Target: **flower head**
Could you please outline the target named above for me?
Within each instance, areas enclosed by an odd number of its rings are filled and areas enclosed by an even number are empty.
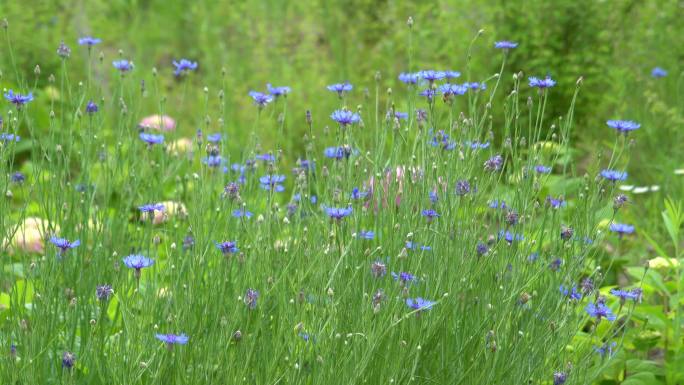
[[[155,337],[159,340],[171,346],[172,345],[178,344],[183,345],[187,344],[189,340],[188,336],[184,334],[177,335],[173,334],[155,334]]]
[[[626,135],[629,132],[638,129],[641,125],[635,121],[623,120],[608,120],[606,123],[609,127],[614,128],[618,133],[622,133]]]
[[[222,242],[215,242],[216,247],[225,255],[232,254],[238,252],[239,250],[236,245],[236,242],[232,241],[226,241]]]
[[[172,61],[173,66],[175,67],[174,74],[176,76],[180,76],[190,72],[196,70],[198,66],[198,62],[193,62],[187,59],[181,59],[178,61]]]
[[[468,180],[458,180],[456,183],[455,187],[455,191],[456,195],[461,196],[463,196],[467,194],[471,191],[471,186]]]
[[[121,60],[117,60],[112,62],[112,65],[117,69],[123,73],[130,71],[134,68],[134,63],[128,60],[122,59]]]
[[[398,79],[402,82],[406,84],[416,84],[421,78],[420,74],[418,73],[403,73],[399,74]]]
[[[266,175],[259,178],[260,187],[265,190],[279,192],[283,192],[285,189],[282,184],[285,179],[285,175]]]
[[[605,305],[605,303],[599,302],[596,303],[590,302],[585,309],[590,316],[596,318],[599,322],[603,317],[609,321],[613,321],[617,318],[612,312],[610,308]]]
[[[609,227],[610,231],[612,231],[618,234],[618,236],[622,237],[622,236],[634,233],[635,229],[634,225],[630,225],[619,223],[611,223]]]
[[[410,273],[406,272],[402,272],[398,273],[392,272],[391,275],[394,280],[399,282],[403,285],[405,285],[418,281],[418,277]]]
[[[387,267],[386,264],[380,261],[376,261],[371,264],[371,273],[375,278],[379,278],[385,276],[387,271]]]
[[[62,356],[62,367],[66,369],[70,369],[74,366],[76,358],[75,354],[67,351],[65,351]]]
[[[407,298],[405,302],[408,307],[412,309],[420,311],[429,310],[436,304],[436,302],[424,299],[420,297],[418,297],[414,299],[412,298]]]
[[[350,157],[352,153],[351,147],[347,146],[338,146],[336,147],[329,147],[324,150],[324,154],[326,157],[338,160],[345,159]]]
[[[160,134],[158,135],[146,133],[143,132],[139,134],[140,139],[146,143],[151,147],[155,144],[160,144],[164,142],[164,135]]]
[[[232,216],[236,218],[251,218],[253,215],[254,214],[246,209],[242,208],[243,209],[236,209],[232,212]]]
[[[359,115],[348,110],[335,110],[331,115],[331,119],[337,122],[343,127],[345,127],[349,125],[354,124],[360,121],[360,117]]]
[[[438,91],[447,99],[452,96],[459,95],[464,95],[468,89],[462,85],[445,83],[438,87]]]
[[[346,83],[339,83],[326,86],[328,90],[338,93],[339,97],[342,97],[345,92],[350,92],[353,88],[353,86],[348,82],[344,82]]]
[[[501,169],[504,161],[502,156],[500,155],[496,155],[484,162],[484,166],[485,170],[490,171],[497,171]]]
[[[98,105],[91,100],[86,104],[85,112],[89,114],[93,114],[99,111],[99,109]]]
[[[255,309],[257,305],[257,301],[259,297],[259,292],[256,290],[252,289],[248,289],[245,294],[244,298],[244,302],[248,307],[250,309]]]
[[[371,240],[374,239],[375,235],[376,234],[372,231],[361,230],[358,235],[361,239]]]
[[[619,298],[621,303],[624,303],[628,299],[630,299],[636,301],[638,298],[638,294],[633,291],[624,290],[620,289],[610,289],[610,294],[614,296]]]
[[[132,254],[123,258],[124,265],[135,270],[139,271],[143,268],[149,267],[153,265],[155,261],[153,259],[140,255],[136,254]]]
[[[0,142],[19,142],[21,138],[19,135],[17,135],[10,133],[0,133]]]
[[[607,169],[605,169],[600,172],[600,175],[605,179],[611,181],[611,182],[622,181],[626,180],[627,176],[628,176],[627,172]]]
[[[327,207],[326,209],[326,213],[330,218],[339,222],[340,221],[344,218],[351,215],[353,211],[352,207],[343,208]]]
[[[503,40],[505,41],[499,41],[495,42],[495,48],[499,49],[508,50],[516,48],[519,44],[516,42],[509,41]]]
[[[273,96],[259,92],[255,91],[251,91],[250,90],[249,95],[254,100],[254,104],[261,108],[265,107],[266,105],[270,103],[274,100]]]
[[[431,209],[425,209],[427,210],[422,210],[422,215],[427,218],[428,222],[432,221],[434,219],[439,217],[439,215],[435,210]]]
[[[578,291],[576,286],[573,285],[571,289],[561,285],[559,289],[562,295],[569,298],[571,300],[573,300],[578,301],[582,299],[582,293]]]
[[[291,88],[287,86],[273,87],[270,83],[266,85],[268,90],[269,94],[277,98],[277,97],[282,96],[286,96],[291,92]]]
[[[81,45],[85,45],[89,47],[101,43],[101,39],[88,36],[85,36],[78,39],[78,44]]]
[[[76,248],[76,247],[80,245],[80,241],[78,240],[71,242],[66,239],[53,236],[53,237],[50,238],[50,242],[53,244],[60,250],[59,253],[60,254],[64,253],[70,249]]]
[[[430,103],[431,103],[436,95],[438,94],[438,91],[432,88],[427,88],[419,93],[420,96],[425,96],[429,104]]]
[[[114,292],[111,286],[111,285],[106,284],[104,285],[98,285],[96,289],[96,296],[99,300],[103,301],[107,301],[112,296]]]
[[[152,204],[147,204],[139,206],[138,207],[139,211],[142,213],[153,213],[156,211],[165,211],[165,205],[162,203],[154,203]]]
[[[20,108],[24,105],[33,100],[33,96],[31,92],[25,95],[20,94],[15,92],[11,89],[5,93],[4,96],[6,100],[13,104],[18,108]]]
[[[25,182],[26,178],[24,174],[20,172],[16,172],[12,174],[10,178],[11,182],[17,184],[21,184]]]
[[[549,174],[552,170],[552,168],[547,166],[542,165],[538,165],[534,167],[534,170],[539,174]]]
[[[667,76],[668,72],[664,69],[660,67],[654,67],[651,72],[651,76],[654,78],[661,78]]]
[[[551,77],[547,75],[546,77],[542,79],[535,77],[530,77],[529,80],[529,86],[532,87],[542,89],[550,88],[556,85],[556,81],[554,81]]]
[[[445,72],[441,71],[429,70],[425,70],[418,72],[419,75],[422,79],[427,81],[431,83],[435,83],[434,82],[445,78]]]
[[[555,372],[553,376],[553,385],[562,385],[566,383],[567,379],[567,374],[566,374],[563,372]]]

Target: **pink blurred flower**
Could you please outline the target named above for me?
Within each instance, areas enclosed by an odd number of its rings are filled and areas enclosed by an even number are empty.
[[[148,130],[167,131],[171,131],[175,130],[176,124],[174,119],[166,115],[152,115],[142,119],[139,124],[140,128]]]

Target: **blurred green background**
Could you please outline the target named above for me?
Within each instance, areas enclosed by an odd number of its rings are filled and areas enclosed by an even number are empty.
[[[469,81],[483,80],[499,70],[500,56],[492,47],[493,41],[507,39],[521,43],[510,57],[509,71],[524,71],[525,76],[550,74],[558,83],[549,110],[554,117],[566,112],[576,79],[582,75],[584,84],[576,112],[578,127],[575,134],[586,139],[579,146],[589,153],[598,139],[608,136],[603,121],[612,118],[644,120],[651,111],[644,109],[650,101],[642,83],[651,82],[650,71],[655,65],[668,69],[670,82],[676,82],[684,55],[684,45],[680,44],[684,31],[684,4],[680,1],[645,0],[639,1],[598,1],[594,0],[548,1],[535,0],[521,1],[468,0],[456,1],[376,1],[372,0],[234,1],[98,0],[0,1],[0,16],[8,20],[17,66],[29,84],[33,84],[35,65],[42,67],[37,89],[45,88],[49,74],[58,74],[61,63],[54,51],[63,39],[73,50],[69,65],[72,81],[83,80],[88,52],[77,47],[76,38],[87,34],[104,39],[92,54],[105,53],[103,65],[94,67],[96,80],[106,84],[118,51],[135,62],[137,71],[151,74],[152,67],[159,68],[162,87],[169,92],[168,113],[178,119],[182,130],[190,135],[202,123],[203,87],[208,85],[210,93],[216,93],[220,83],[226,84],[227,127],[250,123],[255,113],[246,94],[251,89],[263,90],[266,82],[294,87],[288,109],[294,116],[288,132],[298,135],[304,132],[304,110],[314,107],[313,113],[321,122],[338,103],[334,98],[320,98],[326,84],[347,80],[361,89],[375,87],[374,76],[378,70],[382,76],[379,87],[403,90],[395,77],[402,71],[431,68],[462,70],[465,82],[468,46],[481,28],[484,32],[473,48]],[[185,80],[193,83],[183,92],[171,92],[182,87],[172,75],[171,60],[186,57],[200,62],[199,73]],[[9,55],[0,56],[4,87],[11,87]],[[409,69],[409,31],[405,23],[410,15],[414,20],[412,64]],[[656,122],[665,126],[682,123],[681,113],[673,112]],[[156,113],[157,100],[150,100],[143,110]],[[182,103],[174,103],[173,95],[184,94]],[[669,128],[656,127],[661,133]],[[221,68],[227,71],[222,80]]]

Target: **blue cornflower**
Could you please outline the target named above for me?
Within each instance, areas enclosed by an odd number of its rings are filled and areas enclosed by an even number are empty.
[[[71,242],[66,239],[53,236],[53,237],[50,238],[50,242],[56,246],[60,251],[59,252],[60,255],[71,249],[75,248],[80,245],[80,240],[76,240],[72,242]]]
[[[602,357],[609,356],[607,357],[611,357],[613,356],[615,352],[615,348],[617,347],[617,343],[615,342],[610,343],[610,344],[606,342],[602,346],[598,347],[599,346],[594,346],[594,351]]]
[[[608,120],[606,123],[609,127],[614,128],[618,133],[622,133],[626,135],[631,131],[638,129],[641,125],[635,121],[617,120]]]
[[[21,184],[25,182],[26,178],[24,174],[20,172],[16,172],[11,175],[11,182],[17,184]]]
[[[481,242],[479,242],[476,247],[476,251],[478,255],[482,256],[486,254],[489,250],[488,246],[485,244]]]
[[[256,160],[261,160],[265,162],[275,162],[276,158],[275,156],[269,153],[266,153],[262,154],[257,154],[255,157]]]
[[[428,194],[429,199],[432,204],[438,203],[439,197],[436,191],[430,191]]]
[[[444,75],[444,78],[448,80],[457,78],[461,76],[461,73],[457,71],[449,70],[445,71],[443,71]]]
[[[428,222],[432,221],[435,218],[439,217],[439,215],[435,210],[431,209],[425,209],[427,210],[422,210],[422,215],[427,218]]]
[[[141,269],[148,267],[153,265],[155,261],[154,260],[141,255],[132,254],[123,258],[123,263],[129,268],[136,269],[134,274],[136,279],[139,279],[141,275]]]
[[[471,191],[471,186],[468,180],[458,180],[456,183],[455,187],[455,191],[456,195],[463,196],[467,194]]]
[[[101,43],[101,39],[88,36],[83,37],[78,39],[78,44],[81,45],[86,45],[89,47]]]
[[[371,193],[368,191],[362,191],[358,189],[360,188],[354,187],[352,190],[351,194],[351,198],[355,200],[364,199]]]
[[[250,309],[255,309],[257,305],[257,301],[259,297],[259,292],[256,290],[252,289],[248,289],[245,294],[244,301],[244,302],[248,307]]]
[[[521,234],[512,233],[508,231],[501,230],[498,235],[499,239],[504,239],[510,244],[514,242],[515,241],[520,241],[524,240],[524,236]]]
[[[426,97],[428,102],[431,103],[433,100],[435,95],[439,94],[438,93],[435,89],[429,88],[427,88],[419,93],[420,96],[422,96]]]
[[[178,61],[172,61],[172,63],[175,68],[174,75],[176,76],[180,76],[183,74],[196,70],[198,66],[198,62],[193,62],[187,59],[181,59]]]
[[[164,204],[160,203],[154,203],[152,204],[147,204],[139,206],[138,209],[143,213],[152,213],[155,211],[165,211],[165,207]]]
[[[347,146],[338,146],[336,147],[329,147],[324,150],[324,155],[329,158],[340,160],[340,159],[349,158],[352,152],[351,148]]]
[[[421,78],[420,74],[418,73],[400,73],[398,77],[398,79],[402,82],[406,84],[416,84]]]
[[[489,207],[495,209],[503,209],[507,208],[506,202],[502,200],[501,201],[497,200],[493,200],[489,203]]]
[[[660,67],[654,67],[651,72],[651,76],[654,78],[661,78],[667,76],[668,72],[664,69]]]
[[[91,100],[86,104],[85,112],[89,114],[93,114],[99,111],[99,109],[98,105]]]
[[[610,294],[619,298],[621,303],[625,304],[624,303],[627,299],[631,299],[635,301],[638,299],[638,294],[633,291],[629,291],[620,289],[610,289]]]
[[[184,334],[177,335],[173,334],[155,334],[156,338],[161,341],[165,343],[170,347],[176,344],[184,345],[188,343],[189,337]]]
[[[368,240],[370,240],[374,239],[375,235],[376,234],[372,231],[369,231],[361,230],[358,235],[359,237],[360,238]]]
[[[452,150],[456,147],[456,143],[450,140],[450,135],[446,134],[444,130],[439,130],[433,136],[430,142],[431,146],[436,147],[441,147],[443,150],[448,151]]]
[[[576,286],[573,285],[571,289],[568,288],[562,285],[561,284],[559,289],[562,295],[569,298],[571,300],[573,300],[578,301],[582,299],[582,294],[578,291]]]
[[[244,209],[237,209],[232,212],[232,216],[238,218],[251,218],[253,215],[253,213],[243,208]]]
[[[0,141],[3,142],[10,142],[14,141],[15,142],[19,142],[21,138],[19,135],[17,135],[10,133],[0,133]]]
[[[485,170],[490,171],[497,171],[501,169],[504,161],[502,156],[497,154],[491,158],[484,162],[484,166]]]
[[[260,187],[265,190],[279,192],[283,192],[285,189],[281,183],[283,183],[285,179],[285,175],[269,175],[271,174],[260,177],[259,181],[260,183]]]
[[[534,167],[535,171],[540,174],[549,174],[552,170],[552,168],[547,166],[542,165],[538,165]]]
[[[75,363],[76,359],[76,358],[75,354],[67,351],[65,351],[62,356],[62,367],[66,369],[72,369]]]
[[[351,207],[343,208],[326,207],[326,212],[329,217],[334,220],[340,221],[345,217],[349,216],[352,214],[353,210]]]
[[[609,227],[610,230],[618,234],[619,237],[630,234],[634,233],[635,228],[633,225],[629,225],[620,223],[611,223]]]
[[[461,85],[467,89],[476,90],[484,90],[486,89],[486,85],[485,83],[473,82],[466,82]]]
[[[409,115],[408,113],[402,112],[397,112],[399,111],[395,112],[393,118],[395,118],[398,120],[407,120]],[[387,117],[388,119],[392,118],[392,116],[388,110]]]
[[[428,70],[418,71],[419,76],[423,79],[429,81],[427,82],[433,83],[444,78],[445,78],[445,72],[441,71]]]
[[[220,142],[222,138],[222,134],[220,133],[212,133],[214,134],[209,134],[207,137],[207,141],[211,142],[212,143],[216,143]]]
[[[499,41],[495,42],[495,48],[499,49],[508,50],[516,48],[519,44],[516,42],[509,41],[503,40],[505,41]]]
[[[123,59],[120,60],[112,61],[112,65],[117,69],[123,73],[130,71],[134,68],[134,66],[133,62]]]
[[[407,298],[405,302],[408,307],[412,309],[420,311],[427,310],[431,309],[436,303],[436,302],[424,299],[420,297],[418,297],[414,299],[410,298]]]
[[[161,134],[158,135],[141,132],[139,135],[140,139],[146,143],[151,147],[155,144],[160,144],[164,142],[164,136]]]
[[[536,77],[530,77],[529,80],[529,86],[537,88],[542,89],[550,88],[556,85],[556,81],[554,81],[551,77],[547,75],[544,79],[540,79]]]
[[[345,82],[343,83],[339,83],[326,86],[328,90],[338,93],[339,97],[342,97],[345,92],[350,92],[353,88],[353,87],[349,82]]]
[[[247,94],[254,100],[254,104],[261,108],[265,107],[265,106],[273,101],[273,96],[259,92],[255,91],[251,91]]]
[[[483,143],[478,141],[474,141],[470,142],[470,141],[465,143],[467,146],[474,150],[479,149],[485,149],[489,147],[490,146],[490,142],[485,142]]]
[[[419,249],[424,251],[428,251],[432,249],[431,248],[430,246],[422,245],[418,245],[411,241],[406,241],[405,246],[406,249],[410,250]]]
[[[624,171],[620,171],[607,169],[605,169],[600,172],[601,176],[605,179],[613,182],[626,180],[628,173]]]
[[[215,242],[215,246],[225,255],[235,253],[239,251],[239,249],[236,245],[236,242],[232,241],[226,241],[222,242]]]
[[[311,160],[303,159],[298,159],[297,162],[298,165],[301,170],[310,171],[315,171],[315,161]]]
[[[225,161],[222,156],[218,155],[209,155],[209,156],[201,158],[201,162],[209,167],[218,167],[225,163]]]
[[[550,262],[548,266],[550,270],[555,272],[558,271],[563,264],[563,260],[559,258],[555,258],[552,262]]]
[[[24,105],[33,100],[33,96],[31,92],[25,95],[20,94],[15,92],[11,89],[4,94],[5,99],[16,106],[17,108],[21,108]]]
[[[562,385],[566,383],[567,379],[567,374],[563,372],[555,372],[553,376],[553,385]]]
[[[392,278],[396,281],[398,281],[403,285],[410,284],[411,282],[415,282],[419,279],[414,275],[410,273],[406,272],[402,272],[398,273],[392,272],[391,274]]]
[[[286,97],[291,91],[291,88],[287,86],[273,87],[270,83],[266,85],[268,90],[269,94],[275,97],[284,96]]]
[[[463,95],[467,92],[467,88],[462,85],[452,84],[446,83],[438,87],[438,91],[444,95],[446,97],[454,96],[457,95]]]
[[[563,198],[554,198],[551,196],[547,196],[546,200],[547,206],[548,204],[551,208],[556,209],[561,208],[566,206],[566,203]]]
[[[354,124],[360,121],[360,117],[359,115],[348,110],[337,110],[332,113],[330,117],[335,121],[339,123],[342,127],[346,127],[347,125]]]
[[[613,321],[617,318],[612,312],[610,308],[605,305],[605,303],[598,302],[595,304],[592,302],[590,302],[585,309],[590,316],[596,318],[599,322],[603,317],[609,321]]]

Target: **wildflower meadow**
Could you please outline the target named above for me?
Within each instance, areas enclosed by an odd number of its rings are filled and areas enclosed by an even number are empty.
[[[681,4],[646,1],[631,8],[621,2],[560,4],[561,13],[548,10],[552,2],[535,0],[537,11],[489,2],[356,2],[281,2],[86,2],[79,11],[72,2],[0,5],[0,194],[0,382],[4,384],[569,384],[633,385],[684,384],[683,256],[684,194],[684,117],[681,46],[643,57],[657,47],[676,45],[684,26],[666,20],[684,13]],[[586,12],[585,6],[598,12],[610,7],[635,25],[622,25],[599,12],[572,20],[597,34],[574,33],[565,15]],[[561,35],[588,41],[575,52],[569,42],[558,48]],[[544,27],[546,11],[564,31]],[[364,14],[356,22],[344,16],[349,8]],[[466,16],[454,16],[453,7],[463,7]]]

